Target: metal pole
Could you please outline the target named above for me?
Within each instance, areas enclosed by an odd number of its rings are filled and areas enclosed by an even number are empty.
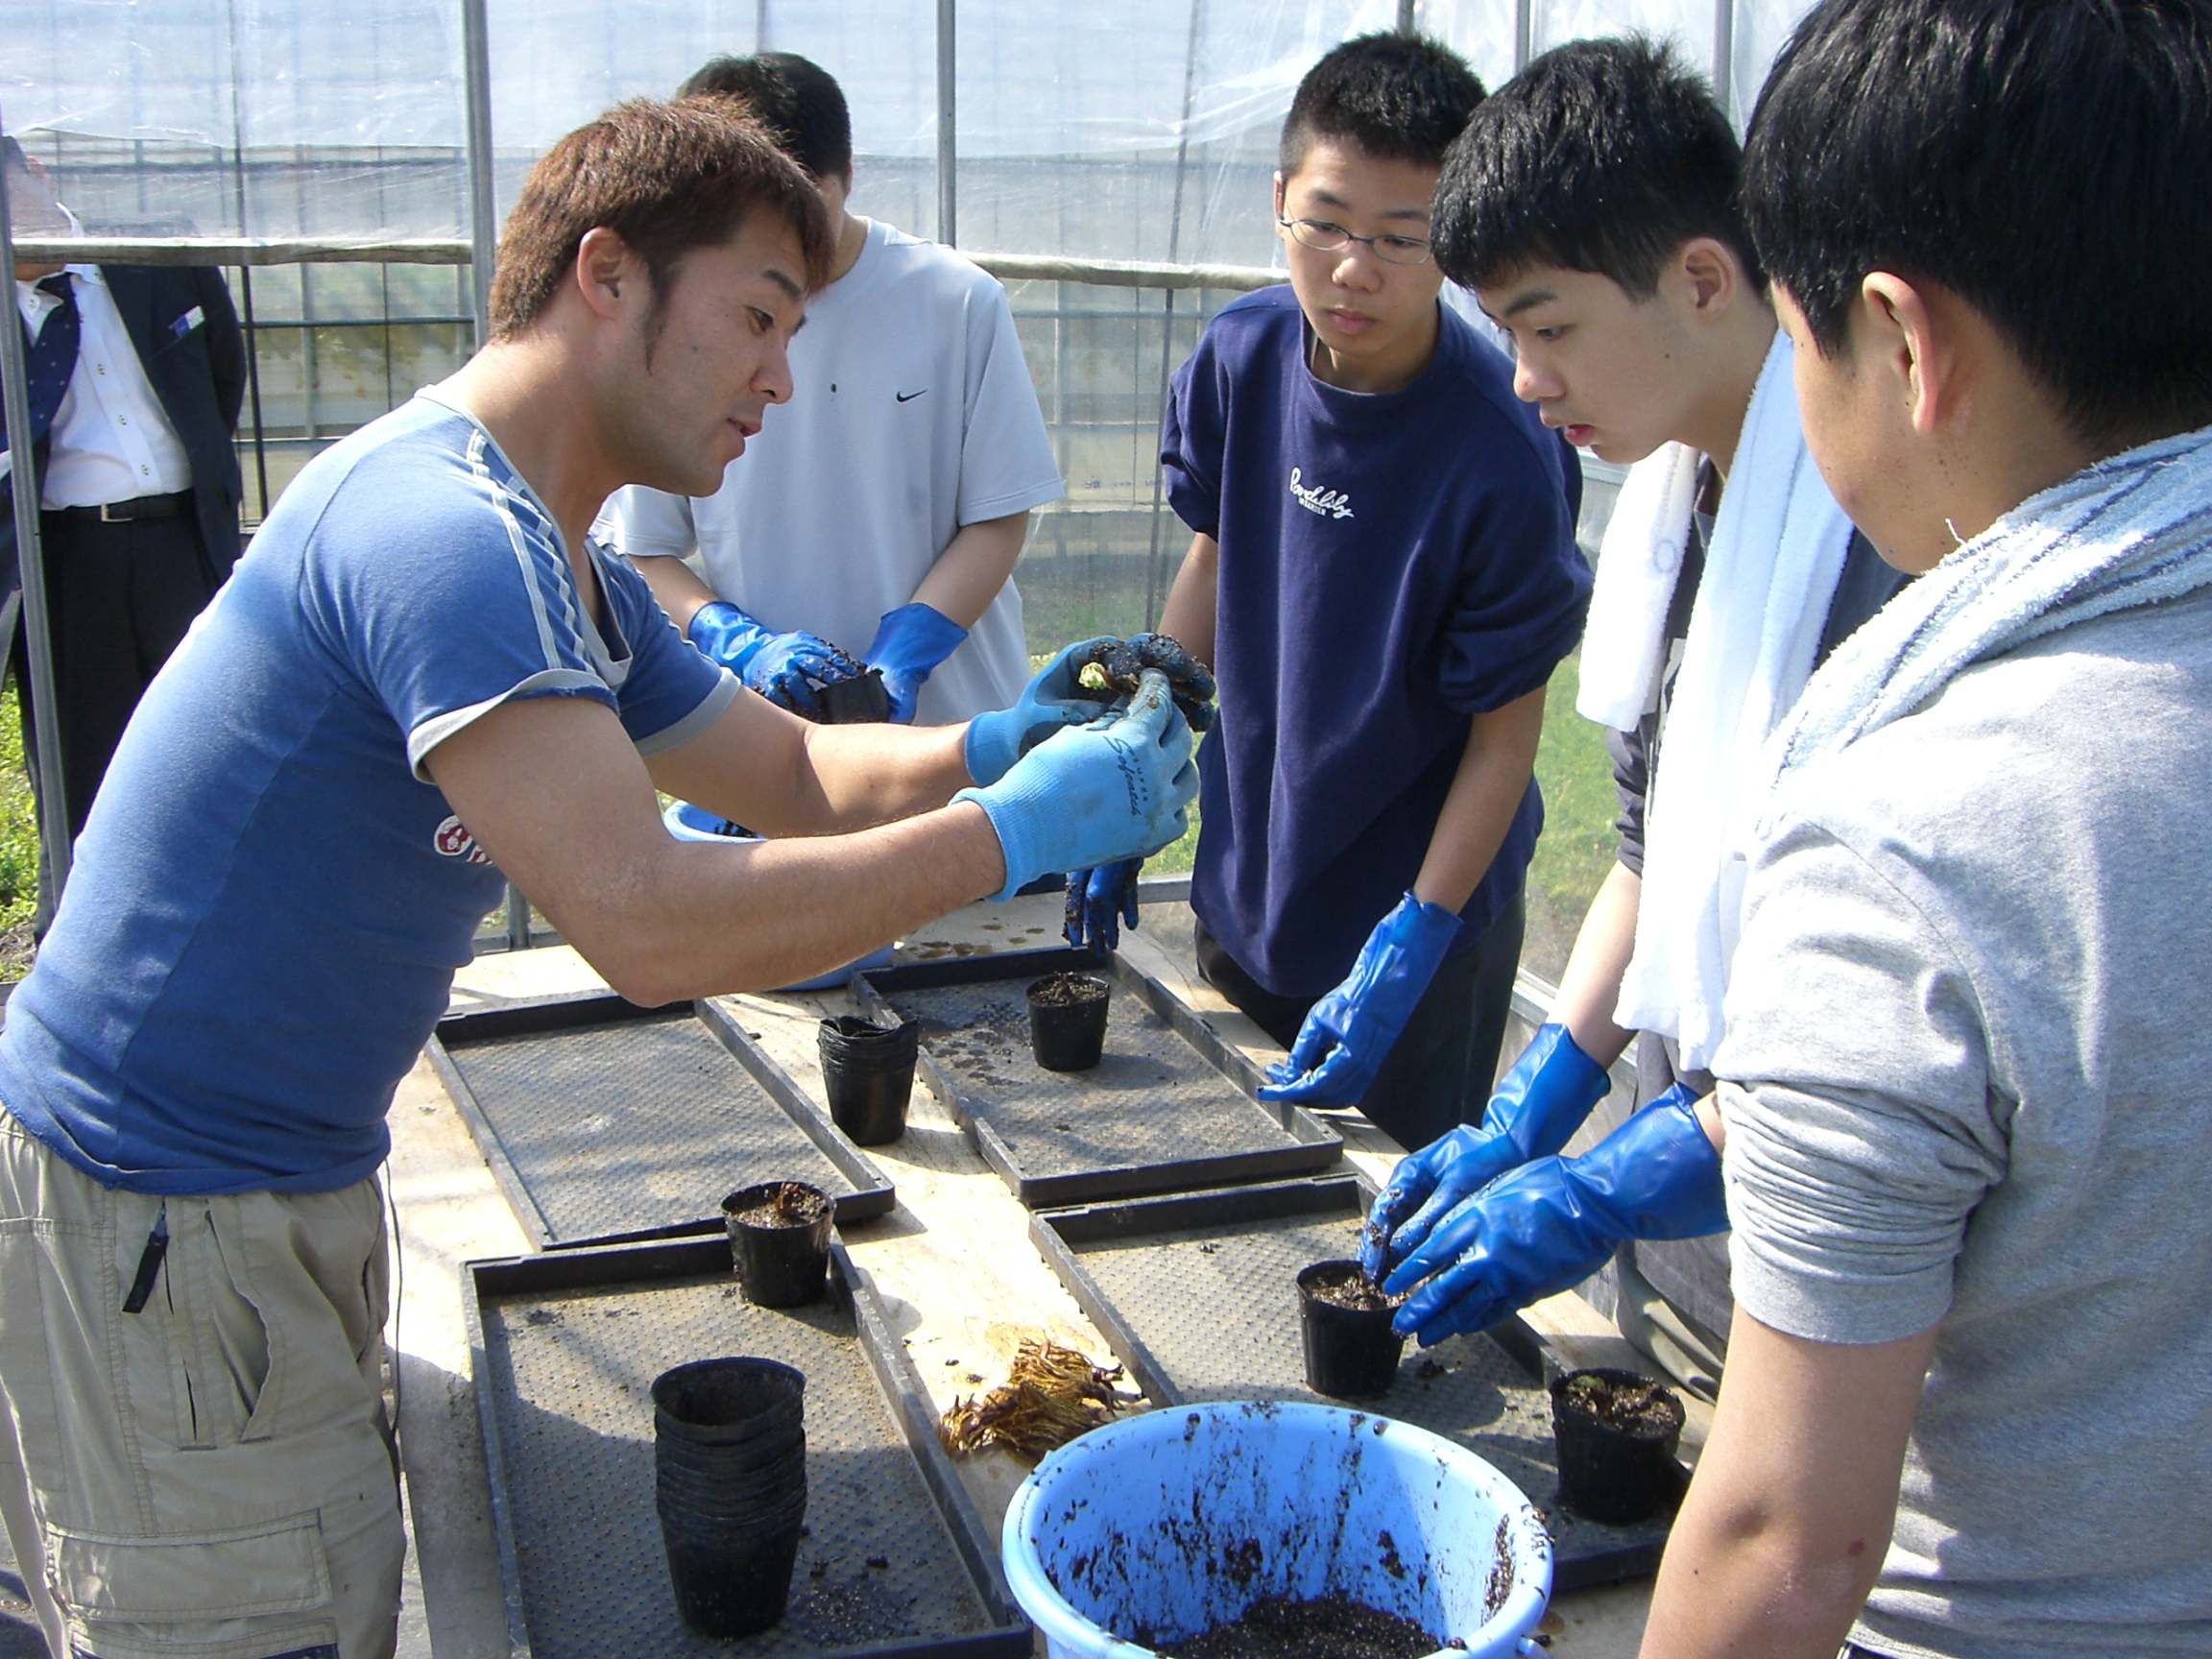
[[[1514,67],[1516,73],[1525,67],[1533,54],[1533,0],[1515,0]]]
[[[239,266],[249,384],[249,395],[253,432],[253,448],[257,496],[257,518],[265,521],[270,510],[265,431],[258,366],[258,339],[250,266]]]
[[[0,397],[4,397],[11,465],[10,477],[35,723],[41,857],[55,906],[59,906],[71,866],[70,824],[59,734],[60,717],[49,630],[49,613],[39,533],[39,509],[23,337],[12,304],[13,249],[6,166],[0,166],[0,263],[10,278],[11,315],[0,334]]]
[[[1715,0],[1713,93],[1723,115],[1732,115],[1733,0]]]
[[[494,188],[489,36],[486,0],[462,0],[466,88],[471,252],[471,307],[476,347],[480,350],[491,337],[490,296],[496,247],[497,213]],[[511,880],[506,886],[506,940],[509,950],[530,949],[530,902]]]
[[[1194,113],[1197,56],[1202,36],[1202,0],[1191,0],[1187,46],[1186,75],[1178,142],[1167,259],[1172,264],[1178,256],[1190,126]],[[1145,625],[1148,631],[1156,626],[1164,600],[1161,591],[1163,531],[1164,474],[1155,439],[1152,461],[1154,484],[1146,571]],[[1164,416],[1173,364],[1175,292],[1169,289],[1164,300],[1161,367],[1161,406]],[[1410,10],[1410,0],[1401,0],[1401,18]]]
[[[1418,0],[1398,0],[1396,26],[1396,33],[1407,36],[1417,34],[1416,5]]]
[[[956,0],[936,0],[937,105],[937,241],[946,247],[957,246],[956,52],[955,47]]]
[[[494,188],[489,40],[486,0],[462,0],[465,63],[471,249],[472,306],[478,349],[490,339],[490,294],[496,245],[497,212]]]

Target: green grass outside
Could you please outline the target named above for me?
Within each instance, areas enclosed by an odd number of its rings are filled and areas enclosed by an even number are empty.
[[[28,927],[36,905],[38,857],[36,813],[24,758],[15,685],[11,679],[0,692],[0,981],[19,979],[29,969]]]
[[[1553,914],[1579,922],[1614,862],[1619,842],[1614,822],[1618,807],[1602,728],[1576,713],[1579,652],[1561,662],[1551,683],[1535,771],[1545,800],[1547,824],[1530,867],[1530,890],[1541,893]]]

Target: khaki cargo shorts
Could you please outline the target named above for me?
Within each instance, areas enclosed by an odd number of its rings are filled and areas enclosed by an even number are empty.
[[[336,1193],[165,1199],[106,1189],[61,1161],[0,1110],[0,1511],[52,1647],[76,1659],[383,1659],[394,1651],[403,1544],[391,1443],[379,1390],[388,1270],[380,1188],[373,1177]],[[163,1210],[170,1241],[139,1312],[122,1311]]]

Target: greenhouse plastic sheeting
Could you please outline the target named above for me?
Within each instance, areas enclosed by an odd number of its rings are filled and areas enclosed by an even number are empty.
[[[142,234],[389,239],[469,235],[461,7],[453,0],[355,0],[342,7],[284,0],[0,0],[0,114],[63,180],[65,199],[102,228]],[[987,250],[1127,259],[1268,264],[1273,252],[1266,189],[1276,132],[1298,78],[1336,39],[1396,22],[1396,0],[1124,0],[1124,4],[1044,7],[1018,0],[960,0],[956,32],[959,243]],[[805,53],[840,77],[854,108],[861,208],[921,234],[938,234],[935,0],[655,0],[621,7],[581,0],[490,0],[492,112],[502,207],[532,159],[557,136],[621,97],[667,94],[708,56],[768,47]],[[1584,35],[1635,29],[1674,38],[1689,61],[1708,69],[1722,39],[1732,43],[1725,88],[1740,121],[1804,0],[1728,0],[1725,30],[1710,0],[1532,0],[1527,50]],[[1514,0],[1422,0],[1416,23],[1461,50],[1490,85],[1509,76],[1521,50]]]

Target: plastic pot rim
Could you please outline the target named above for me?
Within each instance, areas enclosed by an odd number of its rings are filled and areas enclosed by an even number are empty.
[[[1555,1424],[1562,1415],[1601,1439],[1635,1446],[1651,1446],[1679,1436],[1686,1425],[1687,1411],[1677,1392],[1654,1377],[1618,1367],[1583,1367],[1557,1378],[1549,1387]],[[1570,1382],[1583,1376],[1598,1376],[1617,1384],[1622,1382],[1643,1382],[1658,1387],[1671,1408],[1674,1420],[1671,1426],[1658,1432],[1607,1424],[1586,1411],[1564,1401],[1564,1390]]]
[[[1072,1013],[1075,1009],[1088,1007],[1095,1002],[1110,1001],[1113,988],[1112,982],[1099,975],[1070,970],[1063,970],[1041,976],[1025,987],[1025,999],[1031,1007],[1055,1012]],[[1063,982],[1070,979],[1076,980],[1095,989],[1096,995],[1084,998],[1077,1002],[1042,1004],[1035,1000],[1037,992],[1048,982]]]
[[[728,1193],[720,1204],[727,1226],[771,1235],[807,1231],[826,1221],[834,1221],[835,1204],[829,1194],[805,1182],[781,1179],[756,1183]],[[798,1222],[771,1224],[740,1220],[740,1213],[768,1201],[774,1190],[784,1187],[797,1187],[811,1194],[827,1207],[824,1215]]]

